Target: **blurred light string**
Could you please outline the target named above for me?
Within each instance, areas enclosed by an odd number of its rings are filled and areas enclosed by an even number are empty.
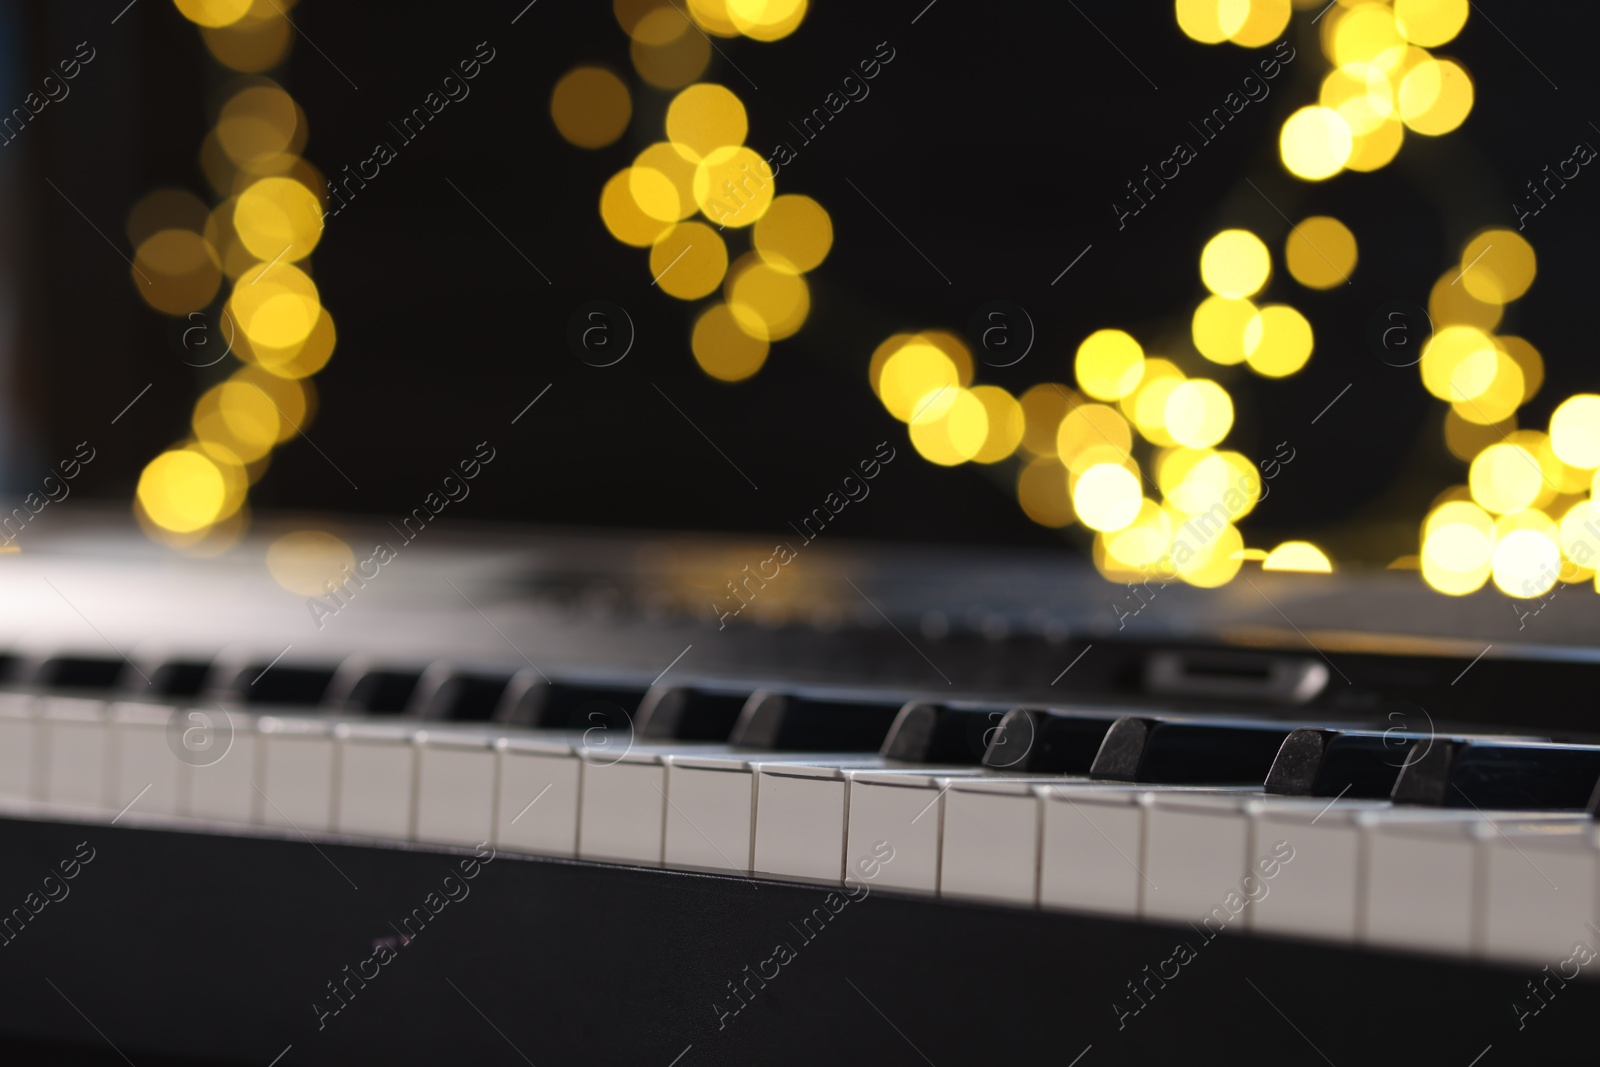
[[[195,403],[188,433],[149,462],[141,474],[133,506],[139,524],[153,539],[194,554],[215,554],[234,544],[248,523],[248,488],[266,472],[273,450],[300,435],[314,414],[315,392],[309,377],[328,362],[336,341],[333,319],[323,306],[310,272],[310,254],[321,239],[325,215],[324,178],[301,154],[307,139],[307,118],[297,102],[267,73],[283,65],[295,38],[288,14],[295,0],[173,0],[178,12],[197,25],[212,59],[237,75],[219,95],[216,123],[202,142],[198,159],[212,194],[211,206],[187,189],[157,189],[134,206],[127,223],[133,245],[135,288],[153,309],[174,319],[170,334],[177,355],[212,382]]]

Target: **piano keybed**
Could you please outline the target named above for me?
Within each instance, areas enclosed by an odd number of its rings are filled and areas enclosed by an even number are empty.
[[[488,845],[505,852],[846,887],[870,875],[874,888],[954,903],[976,902],[1302,939],[1535,966],[1562,960],[1600,933],[1600,851],[1588,802],[1600,773],[1600,748],[1482,737],[1387,736],[1363,729],[1070,708],[1012,710],[1000,703],[929,704],[895,692],[749,690],[729,681],[651,687],[635,679],[500,674],[375,666],[364,659],[335,668],[263,662],[150,666],[129,684],[127,673],[51,659],[27,668],[0,701],[0,811],[13,816],[367,844]]]

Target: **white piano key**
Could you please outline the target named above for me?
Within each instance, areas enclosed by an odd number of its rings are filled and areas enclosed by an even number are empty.
[[[801,880],[843,884],[848,783],[844,773],[859,761],[849,760],[842,763],[779,761],[753,763],[755,775],[755,828],[752,866],[756,873]],[[878,765],[876,758],[863,760],[868,766]]]
[[[139,814],[173,816],[181,814],[186,807],[188,782],[187,765],[179,760],[169,746],[167,728],[174,709],[167,706],[120,702],[110,708],[110,718],[115,735],[115,769],[112,779],[113,798],[119,810],[126,804],[131,804],[130,811]]]
[[[1142,791],[1137,788],[1109,788],[1098,784],[1041,786],[1037,789],[1044,801],[1039,893],[1039,905],[1130,917],[1138,916],[1145,877],[1141,869],[1145,808],[1137,802]]]
[[[412,836],[413,788],[416,760],[415,727],[394,723],[340,723],[334,729],[337,754],[337,792],[334,829],[342,833],[405,840]]]
[[[418,734],[415,837],[418,841],[475,846],[488,841],[493,833],[497,762],[494,744],[498,736],[490,731],[428,731]]]
[[[1148,792],[1140,801],[1146,806],[1145,849],[1141,865],[1148,880],[1143,884],[1142,913],[1149,918],[1190,923],[1208,930],[1241,929],[1240,918],[1245,910],[1242,882],[1252,861],[1247,855],[1249,840],[1248,796],[1237,793],[1195,791]]]
[[[1329,801],[1324,799],[1269,798],[1252,806],[1256,826],[1249,856],[1250,876],[1263,894],[1249,906],[1248,928],[1260,932],[1352,942],[1357,938],[1361,888],[1361,813],[1386,810],[1386,801]]]
[[[288,827],[307,832],[326,832],[332,829],[334,794],[334,742],[331,722],[321,719],[268,716],[258,721],[259,742],[262,746],[259,818],[262,825]]]
[[[188,773],[188,815],[197,819],[230,822],[256,822],[258,809],[263,806],[257,787],[259,779],[258,758],[261,752],[255,715],[219,708],[184,709],[185,721],[193,722],[193,728],[209,733],[209,743],[192,757]]]
[[[663,858],[667,867],[699,869],[747,874],[751,871],[754,838],[755,780],[747,758],[727,755],[679,754],[666,757],[669,804],[665,818]]]
[[[1600,851],[1590,819],[1487,822],[1474,827],[1475,837],[1484,856],[1485,894],[1481,927],[1483,953],[1491,959],[1555,967],[1573,954],[1574,946],[1580,942],[1594,949],[1600,924]]]
[[[494,844],[499,848],[560,857],[576,857],[580,787],[585,764],[575,756],[571,741],[560,736],[542,738],[525,736],[502,738],[497,743],[499,762],[499,791],[497,823]]]
[[[664,811],[666,807],[666,770],[659,752],[634,748],[619,756],[589,754],[582,770],[578,856],[584,859],[654,866],[661,865]]]
[[[1359,925],[1359,940],[1370,945],[1467,956],[1473,943],[1476,901],[1483,895],[1472,828],[1484,818],[1475,812],[1398,808],[1391,811],[1358,816],[1365,851],[1363,916]]]
[[[31,802],[42,798],[42,776],[37,770],[41,744],[34,697],[22,694],[0,694],[0,800],[19,803]]]
[[[575,753],[583,765],[580,776],[578,856],[588,859],[659,866],[662,862],[665,811],[669,807],[665,759],[672,755],[726,753],[726,746],[678,742],[632,745],[620,753],[602,745],[583,745],[587,732],[575,738]]]
[[[69,808],[104,810],[110,803],[108,779],[111,768],[111,731],[105,715],[105,705],[98,701],[63,698],[42,698],[41,703],[43,713],[41,724],[45,731],[44,749],[46,756],[44,799],[52,805]]]
[[[982,775],[980,770],[904,770],[892,769],[848,770],[848,830],[845,857],[845,875],[862,881],[871,871],[871,882],[875,887],[933,894],[938,892],[940,836],[945,788],[953,778]],[[892,860],[884,863],[884,854],[892,855]]]
[[[944,797],[939,896],[1034,906],[1037,902],[1039,813],[1041,802],[1032,787],[1050,783],[1050,779],[1026,779],[973,778],[952,780]]]
[[[882,766],[880,758],[863,754],[805,754],[762,751],[733,751],[717,745],[685,748],[680,746],[662,756],[670,771],[662,849],[666,866],[751,874],[755,869],[758,803],[756,767],[763,764],[821,767],[824,774],[839,769]],[[841,810],[838,834],[838,852],[843,853],[843,815]]]

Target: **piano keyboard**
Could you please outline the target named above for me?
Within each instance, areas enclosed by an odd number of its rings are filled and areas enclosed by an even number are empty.
[[[462,847],[822,885],[843,885],[871,868],[875,888],[939,899],[1045,909],[1532,965],[1563,959],[1600,929],[1600,856],[1590,802],[1600,777],[1600,748],[1503,737],[1403,735],[1353,727],[1204,718],[1176,713],[929,703],[907,693],[746,689],[724,680],[651,688],[632,679],[469,673],[442,666],[410,670],[355,659],[335,668],[234,660],[198,672],[192,664],[147,664],[135,687],[93,660],[58,658],[16,668],[17,684],[0,696],[0,805],[8,815],[216,832]]]

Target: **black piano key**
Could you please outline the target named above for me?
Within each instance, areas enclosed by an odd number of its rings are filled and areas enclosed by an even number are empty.
[[[1084,775],[1089,773],[1104,745],[1109,730],[1116,720],[1108,716],[1091,716],[1059,711],[1018,708],[1008,712],[991,736],[982,763],[994,769],[1050,774]]]
[[[1314,728],[1299,728],[1292,731],[1284,740],[1264,782],[1264,792],[1277,795],[1312,796],[1328,746],[1339,731]],[[1389,784],[1392,790],[1392,779]]]
[[[275,705],[314,706],[322,703],[336,672],[334,667],[305,664],[289,664],[263,660],[238,666],[214,666],[212,672],[216,677],[216,684],[207,684],[214,698],[249,705]]]
[[[119,657],[104,657],[69,655],[46,657],[34,666],[29,683],[40,688],[67,690],[113,690],[125,687],[130,688],[127,684],[128,662]],[[142,685],[142,681],[133,676]]]
[[[544,700],[548,680],[541,671],[531,665],[516,672],[510,679],[501,695],[500,702],[492,714],[492,721],[500,725],[531,727],[535,725]]]
[[[633,728],[634,717],[648,691],[644,686],[610,683],[590,683],[541,679],[539,683],[529,685],[517,701],[515,721],[519,724],[544,729],[564,730],[569,729],[586,730],[602,724],[612,729]]]
[[[1413,744],[1407,755],[1391,794],[1392,799],[1397,803],[1443,806],[1450,794],[1450,783],[1457,751],[1463,746],[1460,742],[1435,739],[1423,739]]]
[[[198,698],[205,690],[207,681],[213,671],[213,665],[208,661],[185,659],[171,659],[154,662],[141,668],[150,683],[141,690],[154,697],[179,700]],[[136,676],[134,681],[142,683]]]
[[[1119,719],[1108,730],[1090,771],[1092,777],[1108,780],[1147,783],[1188,784],[1263,784],[1283,742],[1292,729],[1289,725],[1177,722],[1130,716]]]
[[[642,739],[722,742],[730,736],[749,694],[674,686],[660,686],[651,689],[640,702],[635,724],[636,736]]]
[[[423,674],[421,670],[414,669],[370,667],[346,677],[343,667],[324,698],[331,709],[381,714],[398,714],[404,712],[411,704]]]
[[[1275,795],[1346,797],[1357,799],[1380,799],[1390,797],[1401,770],[1420,735],[1414,733],[1347,731],[1318,728],[1297,728],[1285,738],[1266,778],[1264,791]]]
[[[1490,810],[1587,810],[1600,780],[1600,746],[1511,744],[1424,739],[1417,742],[1393,789],[1393,799],[1398,803]]]
[[[730,740],[731,744],[781,751],[874,752],[879,750],[902,704],[889,702],[822,699],[770,692],[757,692],[750,697],[743,708]]]
[[[459,669],[447,664],[435,664],[424,671],[413,692],[406,714],[433,721],[482,722],[490,721],[497,709],[512,678],[511,674]]]
[[[981,764],[990,738],[997,732],[1006,713],[1005,709],[954,707],[938,704],[912,701],[900,709],[879,751],[884,758],[904,762],[964,766]]]

